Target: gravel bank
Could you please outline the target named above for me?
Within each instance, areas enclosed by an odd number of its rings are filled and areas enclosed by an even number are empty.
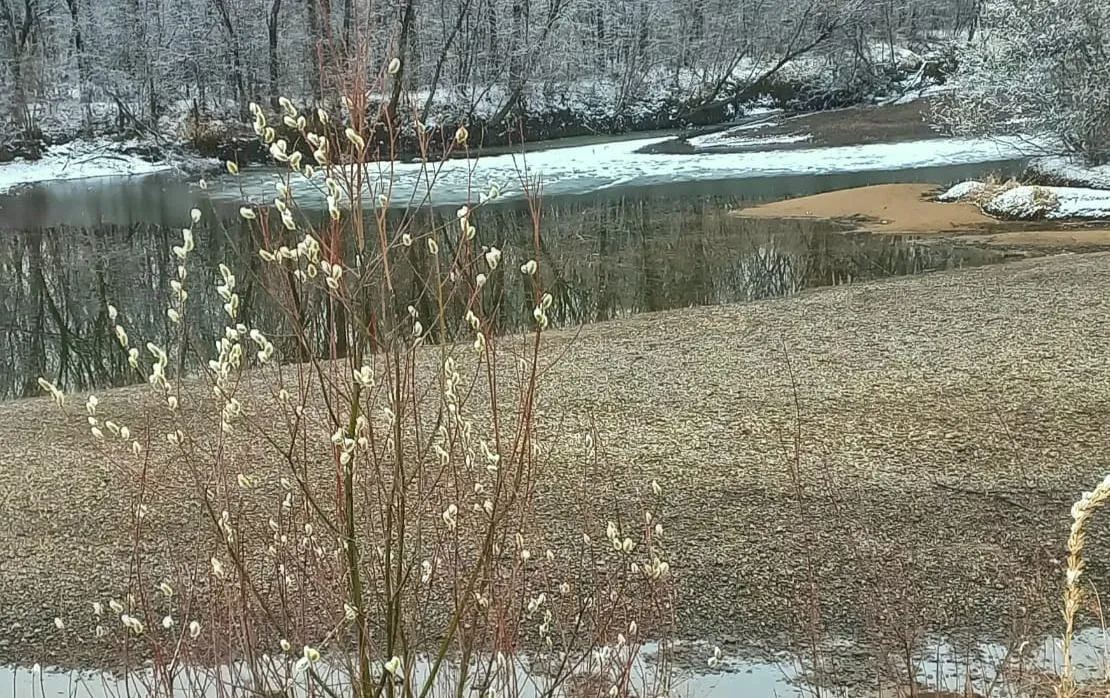
[[[801,638],[814,589],[827,631],[888,640],[899,632],[928,628],[1005,637],[1016,625],[1028,633],[1055,629],[1069,502],[1110,468],[1110,362],[1110,254],[1070,255],[837,288],[752,304],[648,314],[548,335],[554,352],[567,351],[548,377],[543,396],[543,420],[569,429],[596,423],[613,479],[596,492],[620,491],[620,482],[663,482],[680,586],[679,619],[681,633],[720,644],[782,646]],[[120,537],[120,489],[88,455],[86,431],[77,420],[63,420],[45,399],[0,404],[0,661],[66,663],[92,596],[115,593],[127,575],[127,540]],[[570,527],[582,497],[576,452],[558,445],[539,489],[539,508],[555,528]],[[1101,582],[1107,529],[1093,531],[1093,579]],[[180,525],[166,546],[187,551],[191,537]],[[58,615],[73,618],[64,641],[51,622]],[[121,402],[131,389],[100,397]]]

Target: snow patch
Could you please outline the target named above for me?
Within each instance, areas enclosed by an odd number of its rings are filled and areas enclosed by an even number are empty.
[[[756,106],[752,106],[744,108],[744,114],[745,118],[750,118],[760,116],[771,116],[783,114],[784,110],[778,107]],[[745,125],[749,128],[752,124]],[[743,128],[746,126],[742,126],[739,128]]]
[[[1090,166],[1075,158],[1062,156],[1036,158],[1028,165],[1031,172],[1085,187],[1100,189],[1110,189],[1110,165]]]
[[[1019,186],[1004,191],[993,197],[983,205],[983,209],[989,214],[1007,218],[1022,219],[1044,218],[1049,219],[1080,218],[1110,218],[1110,191],[1086,188],[1025,186]]]
[[[1016,187],[1002,192],[991,198],[983,204],[983,210],[992,215],[1009,219],[1033,219],[1050,218],[1056,211],[1060,202],[1048,192],[1041,188],[1035,187]]]
[[[988,185],[982,182],[972,180],[959,183],[949,189],[936,197],[938,201],[947,202],[951,202],[960,201],[977,194],[986,189]]]
[[[136,155],[124,153],[120,151],[140,146],[138,142],[119,143],[104,141],[76,141],[53,147],[46,151],[41,159],[34,161],[18,159],[0,166],[0,195],[23,185],[58,180],[68,180],[108,176],[126,176],[155,173],[175,169],[169,162],[149,162]]]
[[[762,123],[760,124],[747,125],[726,131],[698,136],[687,139],[687,143],[697,149],[716,147],[747,147],[780,144],[788,144],[807,141],[812,138],[812,134],[798,134],[761,137],[742,137],[737,134],[743,130],[750,131],[753,127],[758,128],[769,124]]]
[[[881,104],[905,105],[927,98],[952,92],[955,88],[950,84],[944,84],[942,85],[930,85],[922,88],[911,90],[900,96],[891,100],[885,100],[879,103]]]

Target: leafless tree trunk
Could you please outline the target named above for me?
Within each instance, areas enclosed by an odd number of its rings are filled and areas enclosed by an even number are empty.
[[[392,77],[392,90],[386,113],[388,123],[396,123],[396,116],[403,89],[404,75],[406,68],[406,51],[408,47],[410,31],[413,21],[413,0],[405,0],[402,13],[400,30],[396,44],[397,48],[396,58],[400,60],[400,68]]]
[[[467,18],[471,0],[462,0],[456,16],[456,20],[450,32],[446,33],[446,37],[442,45],[429,85],[428,96],[422,109],[420,117],[422,121],[426,121],[430,113],[443,71],[444,66],[447,60],[450,51]]]
[[[343,38],[343,44],[347,59],[351,57],[352,43],[353,7],[352,0],[344,0],[343,17],[343,26],[342,30]]]
[[[227,35],[232,58],[231,81],[236,91],[236,95],[239,103],[241,116],[246,119],[248,101],[245,87],[243,71],[243,64],[238,36],[231,17],[227,0],[211,0]]]
[[[279,91],[278,37],[278,23],[281,6],[281,0],[272,0],[268,20],[268,47],[269,69],[269,90],[271,105],[274,109],[278,109]]]
[[[500,45],[499,21],[498,17],[497,6],[494,0],[487,0],[487,8],[486,17],[488,38],[487,53],[491,64],[493,57],[499,55]],[[486,75],[491,74],[492,65],[486,65]]]
[[[309,83],[314,98],[318,100],[322,97],[321,86],[321,74],[322,62],[321,58],[320,23],[317,0],[305,0],[307,30]]]
[[[88,71],[86,63],[85,44],[80,19],[79,0],[66,0],[71,19],[75,57],[77,63],[78,81],[78,88],[81,101],[84,106],[83,118],[87,127],[90,117],[88,105],[89,101],[88,88]]]
[[[13,102],[13,118],[17,123],[25,121],[24,114],[28,104],[27,87],[24,80],[23,65],[25,54],[32,42],[39,23],[39,11],[35,0],[23,0],[21,16],[17,16],[11,0],[0,0],[0,21],[3,25],[11,58],[11,69],[15,91],[15,98]]]

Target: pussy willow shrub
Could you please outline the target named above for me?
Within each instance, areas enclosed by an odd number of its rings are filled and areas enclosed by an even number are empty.
[[[285,98],[277,115],[253,104],[254,129],[280,167],[273,202],[245,204],[239,213],[259,245],[257,260],[219,263],[217,292],[226,326],[214,346],[196,345],[189,325],[194,239],[219,232],[195,209],[173,253],[177,266],[167,318],[184,359],[127,332],[128,308],[107,308],[121,350],[148,386],[134,425],[109,411],[115,396],[89,396],[84,404],[91,444],[115,462],[133,505],[131,576],[116,599],[87,599],[107,654],[129,668],[150,661],[145,688],[152,694],[205,689],[196,668],[224,664],[240,667],[220,685],[226,695],[296,687],[310,695],[402,696],[463,695],[655,695],[659,684],[632,671],[644,638],[666,639],[672,612],[670,569],[661,519],[663,489],[655,482],[624,486],[630,510],[618,516],[581,517],[544,501],[539,487],[570,477],[557,469],[599,458],[591,437],[560,433],[537,417],[552,296],[545,292],[538,254],[509,269],[501,250],[475,227],[474,211],[500,195],[493,186],[446,225],[422,224],[419,212],[389,217],[390,192],[373,184],[392,167],[362,135],[371,123],[396,120],[396,114],[367,114],[364,97],[349,94],[342,114],[302,110]],[[517,336],[497,336],[489,329],[498,277],[521,275],[531,290],[533,329]],[[256,326],[239,298],[242,284],[262,286],[282,312],[275,326]],[[396,313],[399,279],[421,270],[420,302]],[[523,179],[532,212],[534,249],[542,238],[540,203]],[[313,149],[313,163],[276,134],[275,122]],[[323,195],[327,215],[299,206],[299,194],[311,190]],[[454,133],[453,150],[469,159],[465,126]],[[441,166],[425,158],[423,175],[432,184]],[[68,404],[57,387],[40,381],[61,405]]]

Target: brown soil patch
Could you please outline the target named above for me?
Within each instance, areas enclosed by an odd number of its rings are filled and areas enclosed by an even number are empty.
[[[762,302],[651,313],[547,334],[547,356],[561,359],[544,377],[540,434],[552,450],[543,463],[536,512],[552,531],[580,531],[583,507],[605,505],[614,492],[635,508],[636,492],[655,477],[664,486],[664,527],[679,587],[678,617],[681,633],[730,648],[757,641],[774,650],[804,638],[816,586],[823,629],[865,642],[870,638],[900,638],[927,628],[1009,640],[1014,627],[1024,634],[1058,630],[1061,569],[1071,501],[1106,473],[1110,436],[1110,253],[1049,258],[846,286]],[[116,593],[128,575],[129,482],[114,481],[107,452],[92,442],[80,414],[63,419],[46,398],[0,404],[0,661],[64,663],[92,632],[91,601]],[[157,549],[187,560],[197,553],[197,514],[168,502],[150,517],[164,541]],[[101,410],[126,423],[145,422],[139,387],[101,393]],[[1097,517],[1087,543],[1092,563],[1084,577],[1106,598],[1107,524]],[[604,453],[598,465],[586,465],[576,439],[593,428]],[[250,465],[268,483],[282,470],[258,452]],[[159,476],[174,477],[166,463],[151,462]],[[54,629],[55,615],[69,622],[64,633]]]
[[[939,138],[944,136],[929,125],[927,118],[932,99],[921,99],[907,104],[878,106],[871,105],[802,114],[779,119],[762,128],[743,133],[745,137],[762,138],[778,136],[808,135],[808,140],[788,143],[763,143],[748,145],[732,145],[725,143],[701,149],[700,152],[726,153],[730,152],[777,151],[883,143],[892,143]],[[696,149],[682,138],[671,140],[645,147],[643,153],[693,153]],[[727,127],[713,130],[726,131]]]
[[[948,232],[981,228],[998,222],[969,203],[945,203],[928,200],[924,197],[936,189],[934,185],[906,183],[878,185],[830,192],[769,203],[736,211],[735,215],[754,218],[814,218],[855,222],[857,228],[871,232],[902,233]]]
[[[756,137],[810,133],[813,137],[805,143],[779,145],[799,147],[828,147],[896,142],[937,138],[943,136],[926,122],[931,102],[928,98],[900,105],[862,106],[807,114],[787,119],[775,126],[753,132]],[[764,149],[772,150],[785,148],[772,146]]]

